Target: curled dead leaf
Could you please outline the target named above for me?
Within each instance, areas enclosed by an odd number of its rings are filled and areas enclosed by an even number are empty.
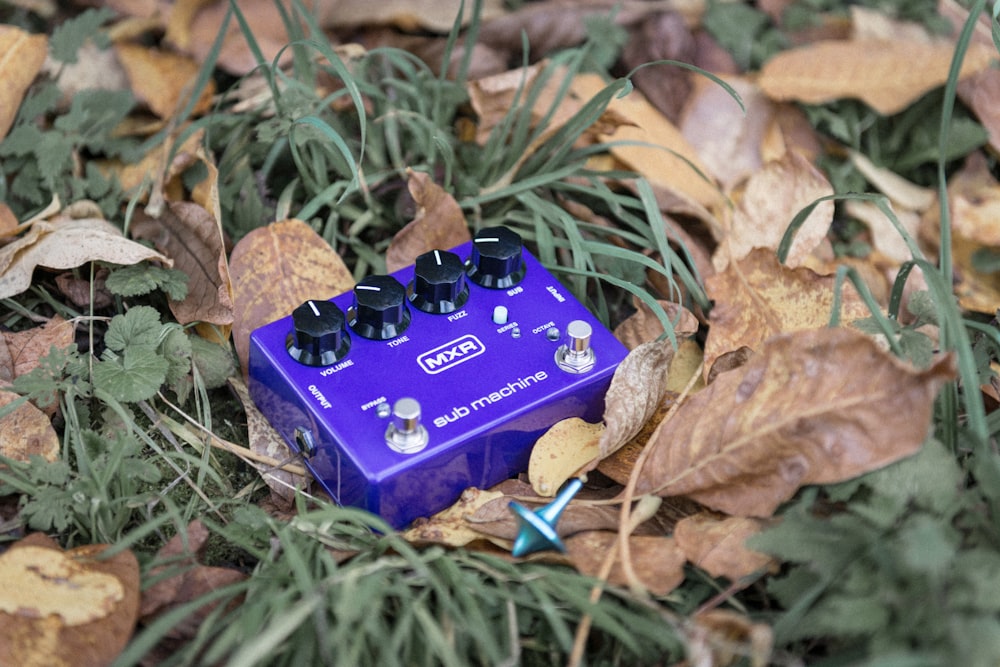
[[[180,112],[193,92],[192,85],[197,77],[199,66],[195,61],[185,56],[158,49],[127,43],[120,43],[115,45],[119,61],[128,77],[130,88],[139,100],[145,102],[152,112],[162,119],[172,118]],[[202,114],[211,107],[215,84],[210,79],[193,108],[193,114]]]
[[[307,224],[299,220],[290,219],[255,229],[240,240],[231,254],[230,263],[235,306],[235,320],[233,326],[233,337],[238,356],[245,374],[248,368],[249,338],[253,329],[292,313],[293,309],[308,299],[327,299],[353,288],[354,280],[339,255]]]
[[[653,341],[643,344],[631,351],[617,368],[605,397],[605,407],[604,420],[606,428],[598,441],[599,457],[603,459],[624,445],[640,431],[660,405],[665,391],[670,366],[675,351],[668,341]],[[598,463],[598,458],[586,470],[593,469]]]
[[[476,530],[476,525],[468,522],[466,518],[476,513],[478,509],[494,500],[504,498],[504,492],[495,490],[482,490],[475,488],[467,488],[462,494],[460,498],[455,504],[424,521],[416,523],[402,534],[403,538],[412,543],[425,544],[442,544],[455,547],[464,546],[484,538],[484,534]]]
[[[727,609],[710,609],[693,615],[685,630],[688,662],[693,665],[733,665],[741,658],[749,658],[750,667],[764,667],[771,664],[774,644],[773,629],[765,623],[753,623],[747,616]]]
[[[147,578],[155,582],[142,593],[139,615],[143,623],[148,624],[173,609],[186,604],[215,590],[245,580],[248,575],[235,569],[202,565],[198,561],[203,552],[210,533],[201,521],[196,520],[189,523],[184,532],[174,536],[157,552],[156,561],[164,564],[151,568]],[[168,640],[192,639],[206,618],[218,605],[219,601],[207,603],[189,614],[170,629],[166,636]]]
[[[90,261],[101,261],[115,264],[128,265],[152,258],[169,265],[171,261],[158,252],[124,237],[115,226],[102,219],[94,218],[72,219],[61,217],[51,220],[39,220],[21,237],[0,248],[0,298],[5,298],[19,294],[30,287],[34,269],[40,266],[58,270],[78,267]]]
[[[138,211],[132,224],[132,233],[137,238],[150,240],[162,252],[173,260],[175,268],[185,273],[189,278],[187,295],[183,301],[169,301],[171,311],[179,323],[204,322],[224,326],[231,325],[235,316],[231,282],[221,227],[212,214],[200,206],[191,202],[169,202],[167,207],[157,219]]]
[[[919,371],[881,350],[872,339],[854,330],[840,328],[797,332],[771,337],[742,368],[720,375],[713,383],[684,402],[670,420],[662,423],[650,439],[650,453],[636,485],[636,494],[685,495],[713,509],[736,516],[768,517],[803,485],[839,482],[873,470],[915,453],[926,438],[937,390],[957,375],[954,355],[940,356],[929,368]]]
[[[293,453],[284,439],[263,415],[250,397],[248,388],[240,377],[231,377],[228,383],[240,400],[246,413],[249,446],[252,451],[276,461],[288,461],[293,458]],[[259,462],[252,462],[271,491],[272,499],[279,508],[289,509],[293,506],[296,495],[299,491],[310,489],[311,478]]]
[[[538,439],[532,450],[529,462],[528,477],[535,492],[544,497],[554,496],[561,486],[580,469],[592,461],[599,454],[598,441],[605,428],[603,424],[590,424],[579,418],[568,418],[556,423]]]
[[[431,180],[427,174],[410,170],[408,174],[408,186],[410,194],[417,206],[417,213],[413,220],[394,236],[386,253],[387,272],[391,273],[413,264],[418,256],[435,249],[447,250],[471,239],[466,220],[460,206],[452,196]]]
[[[29,372],[37,366],[40,358],[48,354],[51,348],[63,349],[73,344],[75,336],[75,326],[56,314],[47,322],[41,326],[18,332],[0,331],[0,336],[7,348],[10,361],[9,374],[12,379]],[[0,377],[5,373],[0,370]],[[0,366],[4,362],[0,358]]]
[[[651,308],[640,300],[634,299],[636,312],[629,317],[616,327],[614,331],[615,336],[630,350],[636,348],[641,344],[654,340],[664,333],[663,327]],[[688,337],[696,333],[699,325],[698,321],[693,313],[679,304],[659,299],[659,304],[664,310],[673,325],[675,334],[678,340]]]

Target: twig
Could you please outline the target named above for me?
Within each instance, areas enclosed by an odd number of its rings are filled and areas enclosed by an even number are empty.
[[[649,439],[636,460],[621,498],[621,506],[618,539],[606,555],[598,574],[599,582],[592,587],[589,602],[596,605],[602,594],[611,570],[616,559],[621,553],[623,570],[632,590],[644,588],[635,573],[632,565],[628,539],[635,527],[631,525],[631,505],[639,475],[651,449],[649,444],[671,419],[690,392],[697,380],[702,374],[703,362],[694,373],[675,403],[668,411]],[[592,615],[588,612],[581,620],[575,635],[573,648],[568,663],[569,667],[578,667],[582,664],[583,655],[593,620]]]
[[[303,466],[285,462],[266,455],[260,454],[250,449],[221,438],[199,423],[167,399],[161,393],[159,397],[170,407],[204,435],[211,446],[231,453],[251,462],[259,463],[294,474],[305,476],[309,474]],[[172,423],[179,428],[180,424],[160,412],[162,418],[168,423]]]

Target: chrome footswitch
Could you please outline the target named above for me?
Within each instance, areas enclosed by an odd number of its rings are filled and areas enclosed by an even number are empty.
[[[391,274],[367,276],[345,294],[304,302],[287,317],[259,328],[251,334],[249,362],[250,392],[259,409],[293,449],[302,453],[309,471],[337,503],[369,509],[397,528],[452,505],[467,487],[486,488],[526,470],[533,442],[555,422],[574,416],[597,422],[603,415],[604,394],[626,350],[602,324],[524,248],[520,236],[511,229],[496,227],[481,230],[472,241],[449,250],[435,249],[418,257],[414,265]]]
[[[423,449],[428,443],[428,430],[420,423],[421,411],[420,404],[412,398],[401,398],[393,405],[390,423],[386,430],[385,439],[388,446],[394,450],[406,454],[415,453]]]
[[[587,322],[580,320],[573,320],[567,327],[566,331],[568,342],[558,348],[555,354],[555,360],[558,367],[563,371],[580,374],[589,372],[594,368],[596,361],[596,355],[590,344],[592,333],[592,327]]]

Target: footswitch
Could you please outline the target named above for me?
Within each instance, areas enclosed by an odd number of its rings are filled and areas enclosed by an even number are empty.
[[[602,417],[604,393],[627,350],[523,247],[520,236],[505,227],[484,228],[473,241],[448,251],[437,249],[420,256],[412,266],[391,274],[365,277],[351,291],[333,298],[305,301],[287,317],[257,329],[250,338],[250,393],[261,411],[292,448],[302,453],[311,473],[337,503],[368,509],[398,528],[452,505],[467,486],[486,488],[526,469],[533,442],[556,421],[575,416],[595,422]]]

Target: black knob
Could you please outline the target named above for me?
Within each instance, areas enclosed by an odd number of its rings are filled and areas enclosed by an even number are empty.
[[[406,290],[394,277],[383,275],[365,277],[353,288],[354,303],[348,310],[348,323],[356,333],[366,338],[377,340],[386,340],[399,336],[408,327],[411,317],[406,305]]]
[[[350,348],[350,339],[345,328],[345,316],[338,306],[331,302],[323,300],[309,300],[297,307],[292,313],[293,329],[286,342],[289,353],[293,358],[303,364],[311,366],[323,366],[330,365],[346,356]]]
[[[525,276],[525,268],[522,258],[522,240],[518,234],[504,227],[483,228],[475,237],[470,258],[466,270],[469,279],[481,286],[494,289],[504,289],[517,284]]]
[[[412,305],[423,312],[436,314],[451,313],[465,304],[468,299],[469,291],[465,278],[465,270],[460,258],[452,252],[434,250],[417,257],[414,267],[414,278],[407,289],[407,297]]]

